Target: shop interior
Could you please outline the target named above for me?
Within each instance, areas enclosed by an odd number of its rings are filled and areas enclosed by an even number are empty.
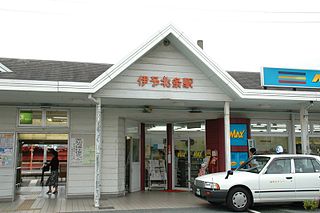
[[[43,171],[42,167],[45,163],[49,163],[53,156],[50,151],[53,149],[58,152],[59,164],[59,186],[64,186],[66,183],[67,170],[67,166],[68,140],[68,134],[31,134],[18,134],[18,152],[16,172],[16,183],[17,193],[24,194],[28,194],[34,191],[33,187],[42,187],[46,185],[46,181],[50,175],[50,171]]]
[[[180,188],[185,189],[190,189],[190,184],[193,179],[198,176],[199,170],[205,156],[205,126],[204,122],[194,122],[190,123],[175,123],[173,126],[173,146],[172,150],[173,180],[173,187],[176,189]],[[145,185],[148,190],[155,190],[159,189],[164,190],[167,188],[167,168],[168,170],[167,163],[167,139],[166,124],[150,124],[146,126],[145,157]]]

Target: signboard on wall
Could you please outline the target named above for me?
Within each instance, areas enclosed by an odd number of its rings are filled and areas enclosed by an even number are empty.
[[[231,146],[247,146],[247,125],[245,124],[230,124],[230,138]]]
[[[83,160],[83,139],[81,138],[71,138],[71,142],[70,151],[71,157],[70,159],[72,164],[82,164]]]
[[[15,136],[14,138],[14,133],[0,133],[0,168],[3,167],[11,167],[13,166],[14,150],[14,142]]]
[[[32,124],[32,122],[33,112],[31,111],[20,111],[20,124]]]
[[[292,87],[297,88],[295,87],[304,88],[319,88],[320,86],[320,70],[312,70],[298,69],[276,68],[264,67],[262,71],[262,76],[261,81],[262,79],[262,86],[283,87]]]
[[[70,155],[69,157],[71,166],[93,166],[95,161],[95,151],[94,138],[95,138],[94,134],[73,134],[71,135],[70,144]]]

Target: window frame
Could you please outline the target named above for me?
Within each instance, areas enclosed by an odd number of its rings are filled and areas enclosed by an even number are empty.
[[[69,128],[70,126],[70,110],[64,109],[50,109],[32,108],[20,108],[18,109],[17,118],[17,127],[22,128],[46,128],[50,129],[59,128]],[[20,121],[20,113],[23,111],[34,111],[41,112],[41,125],[25,124],[21,124]],[[68,113],[67,114],[67,123],[65,126],[51,125],[47,125],[47,112],[49,112],[50,111],[56,112],[60,111]]]

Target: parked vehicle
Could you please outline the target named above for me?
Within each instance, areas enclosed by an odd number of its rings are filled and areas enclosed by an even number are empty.
[[[233,211],[245,211],[255,203],[280,202],[296,202],[313,199],[319,199],[320,193],[320,157],[311,155],[285,155],[279,154],[277,155],[257,155],[247,161],[234,171],[214,173],[202,176],[195,179],[193,187],[193,193],[198,197],[206,200],[210,203],[226,203],[229,208]]]

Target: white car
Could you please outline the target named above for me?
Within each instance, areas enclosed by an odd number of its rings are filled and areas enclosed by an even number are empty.
[[[320,157],[311,155],[295,155],[279,154],[277,155],[257,155],[247,161],[234,171],[214,173],[202,176],[196,178],[193,185],[193,193],[198,197],[206,200],[211,203],[226,203],[229,208],[234,211],[245,211],[255,203],[278,202],[297,202],[307,200],[319,199],[320,195]]]

